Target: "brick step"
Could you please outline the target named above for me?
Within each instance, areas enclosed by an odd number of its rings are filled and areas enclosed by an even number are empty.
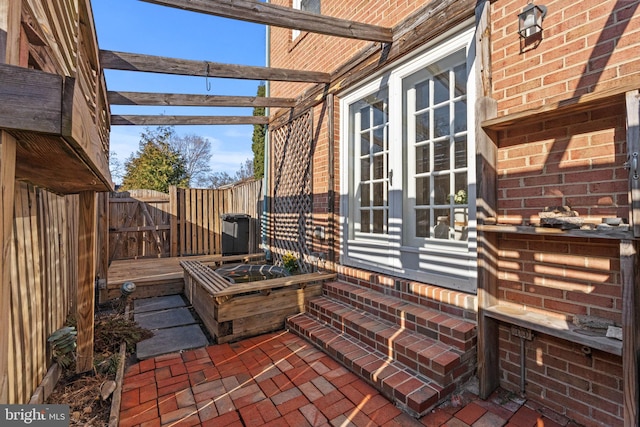
[[[356,340],[403,364],[419,374],[423,375],[443,387],[466,379],[473,369],[473,363],[474,351],[462,352],[458,349],[416,332],[406,329],[395,323],[375,316],[367,312],[323,296],[311,299],[307,306],[307,313],[325,324],[330,326]]]
[[[418,417],[425,415],[429,410],[455,390],[456,384],[450,383],[443,387],[432,380],[416,372],[397,360],[392,359],[387,355],[372,347],[314,317],[309,313],[301,313],[290,317],[287,321],[287,325],[291,331],[306,339],[340,362],[354,373],[372,385],[388,398],[411,415]]]
[[[369,289],[342,282],[335,281],[325,283],[323,287],[323,294],[331,298],[372,314],[410,330],[456,348],[464,352],[475,351],[476,343],[476,327],[475,323],[430,307],[413,303]]]

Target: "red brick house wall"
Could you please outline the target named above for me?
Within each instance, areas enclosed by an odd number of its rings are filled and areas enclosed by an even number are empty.
[[[498,106],[498,117],[546,106],[590,93],[608,90],[625,84],[629,76],[640,71],[640,9],[637,2],[589,0],[579,2],[560,0],[543,2],[548,9],[542,39],[538,46],[523,52],[517,32],[518,16],[526,1],[500,0],[491,4],[493,96]],[[615,103],[602,107],[576,109],[566,108],[566,112],[498,131],[498,222],[527,225],[539,221],[538,213],[546,206],[569,205],[589,222],[599,223],[603,217],[629,218],[628,173],[622,165],[627,158],[624,95]],[[499,301],[571,321],[575,315],[599,316],[621,324],[622,296],[618,242],[614,240],[538,236],[505,234],[499,238]],[[613,426],[623,423],[623,373],[621,357],[539,333],[527,346],[527,396],[586,425]],[[511,335],[508,325],[503,325],[500,334],[501,385],[516,392],[520,386],[520,340]]]
[[[626,85],[629,77],[640,72],[640,10],[638,2],[606,0],[545,0],[548,12],[540,45],[522,50],[517,17],[527,0],[495,0],[490,5],[492,98],[496,100],[498,118],[546,107],[552,112],[543,112],[538,120],[519,120],[493,135],[497,145],[497,221],[509,224],[529,224],[539,222],[538,212],[547,206],[570,205],[586,222],[599,223],[602,217],[629,217],[628,173],[622,165],[627,158],[624,95],[605,105],[566,107],[564,101]],[[502,302],[571,321],[575,315],[598,316],[621,324],[622,302],[619,244],[617,240],[506,234],[498,237],[498,298]],[[588,426],[612,426],[623,424],[623,370],[621,357],[537,332],[526,350],[526,397]],[[303,33],[292,42],[291,30],[272,28],[270,39],[270,66],[331,72],[353,60],[370,42]],[[337,265],[336,270],[353,283],[400,296],[408,301],[438,302],[443,310],[456,311],[472,319],[476,296]],[[315,148],[313,158],[314,224],[331,226],[330,191],[341,188],[337,156],[334,164],[332,189],[329,182],[328,107],[326,102],[313,108]],[[404,18],[430,2],[415,2],[356,0],[323,0],[322,14],[390,27],[400,24]],[[511,335],[508,323],[500,325],[500,386],[519,393],[520,381],[520,340]],[[311,84],[272,82],[270,97],[301,97]],[[339,98],[334,97],[334,153],[340,153]],[[329,251],[327,241],[312,240],[316,251]],[[334,248],[339,254],[339,227],[333,224],[337,239]],[[291,6],[291,0],[274,0],[274,4]]]
[[[608,89],[624,83],[624,78],[637,73],[640,68],[640,57],[637,53],[640,42],[640,12],[636,1],[584,0],[579,1],[553,0],[543,2],[548,11],[543,23],[543,40],[539,47],[520,54],[520,41],[517,33],[518,25],[517,15],[528,2],[522,0],[499,0],[492,3],[492,30],[493,96],[498,102],[498,116],[537,107],[587,93]]]

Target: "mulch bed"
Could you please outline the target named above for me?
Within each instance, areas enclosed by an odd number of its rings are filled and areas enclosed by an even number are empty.
[[[126,315],[119,313],[117,304],[101,308],[96,312],[94,332],[94,367],[92,371],[79,374],[75,373],[75,362],[71,359],[68,365],[64,367],[62,375],[51,395],[46,402],[52,404],[68,404],[70,408],[70,426],[92,426],[99,427],[108,426],[111,409],[111,396],[104,400],[101,395],[102,387],[107,388],[115,379],[119,361],[119,351],[121,343],[126,342],[128,359],[135,359],[135,346],[137,342],[152,336],[151,332],[140,327]],[[70,318],[67,324],[75,326],[74,320]]]

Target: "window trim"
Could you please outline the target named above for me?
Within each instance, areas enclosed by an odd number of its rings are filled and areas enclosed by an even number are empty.
[[[476,97],[475,78],[475,67],[473,43],[474,27],[466,24],[457,31],[453,31],[430,44],[411,58],[400,63],[392,64],[354,88],[341,94],[340,107],[340,183],[340,219],[342,238],[341,264],[347,265],[421,281],[434,283],[441,286],[471,292],[476,292],[477,264],[475,218],[476,207],[474,195],[476,186],[474,113],[473,108]],[[467,172],[469,195],[468,208],[469,218],[468,223],[469,231],[468,240],[462,241],[427,238],[422,245],[412,246],[415,242],[403,243],[402,229],[404,198],[401,193],[405,187],[406,166],[401,171],[395,171],[393,181],[389,188],[389,234],[364,237],[356,235],[352,218],[357,207],[350,192],[354,186],[352,165],[354,150],[350,133],[350,106],[371,94],[387,88],[389,95],[389,150],[393,152],[395,147],[402,147],[401,154],[395,153],[394,158],[389,160],[389,171],[395,169],[406,157],[403,135],[403,81],[431,63],[436,62],[464,48],[466,53],[467,75]],[[437,263],[447,264],[447,259],[454,259],[455,265],[448,270]],[[405,258],[411,258],[411,263],[405,263]]]

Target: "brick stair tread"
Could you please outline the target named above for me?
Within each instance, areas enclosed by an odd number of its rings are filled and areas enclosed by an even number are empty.
[[[458,349],[416,332],[405,329],[393,322],[379,318],[369,312],[357,309],[324,296],[320,296],[310,299],[307,309],[309,314],[314,316],[322,322],[376,350],[397,360],[413,370],[428,377],[438,384],[443,386],[455,380],[454,370],[467,361],[467,355]]]
[[[303,337],[333,357],[354,373],[377,388],[382,394],[402,407],[411,414],[417,417],[424,415],[447,396],[456,389],[453,382],[442,386],[432,379],[422,375],[399,361],[391,358],[380,351],[314,317],[309,313],[300,313],[287,319],[287,323],[291,330]]]
[[[372,290],[339,281],[325,282],[324,294],[336,300],[350,305],[373,314],[379,312],[384,319],[393,321],[398,324],[402,323],[407,329],[414,330],[424,335],[450,345],[454,346],[463,351],[469,350],[475,347],[476,323],[425,306],[416,304]]]

